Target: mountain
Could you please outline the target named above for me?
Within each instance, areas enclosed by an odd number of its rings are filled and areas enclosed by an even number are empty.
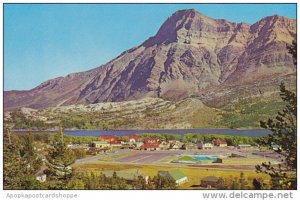
[[[160,97],[164,99],[182,99],[193,96],[203,97],[217,89],[239,87],[243,85],[255,85],[288,76],[297,72],[286,46],[291,44],[296,37],[296,20],[276,15],[263,18],[254,24],[236,23],[221,19],[214,19],[207,17],[192,9],[177,11],[163,23],[155,36],[151,37],[139,46],[128,50],[109,62],[97,68],[84,72],[75,73],[49,80],[28,91],[4,91],[4,109],[11,109],[19,107],[41,108],[77,104],[92,104],[102,102],[113,102],[139,99],[145,97]],[[221,90],[219,97],[224,94]]]

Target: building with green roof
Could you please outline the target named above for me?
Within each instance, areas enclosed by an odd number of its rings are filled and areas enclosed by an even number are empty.
[[[182,172],[179,170],[173,170],[169,171],[158,171],[158,175],[164,177],[168,177],[172,179],[176,182],[177,185],[180,185],[188,181],[188,179],[186,175]]]

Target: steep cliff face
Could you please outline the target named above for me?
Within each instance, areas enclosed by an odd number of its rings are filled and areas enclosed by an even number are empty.
[[[5,92],[4,105],[8,108],[23,106],[35,108],[75,104],[88,104],[101,102],[131,100],[146,97],[159,97],[171,99],[180,99],[193,95],[197,95],[217,86],[222,86],[256,82],[268,78],[276,77],[294,73],[296,69],[293,64],[291,56],[285,46],[292,43],[296,36],[296,24],[295,20],[275,15],[267,17],[252,25],[241,23],[235,23],[224,20],[216,20],[205,16],[192,9],[176,11],[161,27],[155,36],[151,37],[139,46],[124,52],[116,58],[104,65],[86,72],[77,73],[47,81],[32,90],[26,91],[11,91]]]

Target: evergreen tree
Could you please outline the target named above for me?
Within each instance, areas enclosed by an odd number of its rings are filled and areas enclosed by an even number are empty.
[[[57,135],[57,139],[54,143],[52,149],[49,150],[47,158],[48,162],[47,165],[48,169],[44,171],[50,178],[56,181],[55,187],[50,189],[68,189],[67,185],[72,176],[72,170],[71,166],[75,161],[75,156],[72,150],[68,148],[64,142],[62,129],[61,131],[61,128],[59,132]]]
[[[3,149],[4,161],[4,189],[40,189],[40,183],[36,179],[34,175],[39,168],[40,168],[41,164],[39,159],[37,159],[36,154],[33,148],[33,144],[32,137],[28,134],[23,137],[27,140],[21,140],[12,132],[10,127],[5,127],[4,134],[4,145]]]
[[[261,127],[271,130],[273,133],[263,140],[270,146],[273,144],[278,144],[281,148],[275,151],[282,155],[282,161],[286,164],[284,165],[272,166],[271,163],[266,163],[266,162],[256,166],[257,171],[269,174],[272,179],[272,189],[292,189],[296,188],[297,151],[297,137],[296,133],[297,117],[297,99],[296,94],[290,91],[285,88],[284,84],[280,84],[281,97],[287,104],[285,108],[273,119],[269,119],[268,121],[261,121]]]
[[[157,91],[156,89],[157,95],[157,97],[161,98],[159,97],[161,97],[161,93],[162,91],[161,86],[158,86]]]
[[[290,54],[292,55],[293,59],[294,66],[295,65],[297,65],[297,44],[295,40],[291,43],[293,44],[289,46],[287,46],[287,50],[288,49]]]
[[[132,185],[133,185],[133,189],[144,190],[148,188],[147,185],[146,181],[143,176],[138,176],[134,181]]]
[[[176,183],[172,178],[158,175],[159,176],[154,176],[152,180],[154,187],[154,189],[159,190],[169,189],[173,190],[171,189],[175,189],[177,188]]]
[[[3,149],[4,169],[3,168],[4,174],[4,181],[3,185],[4,189],[20,189],[20,182],[22,177],[20,176],[21,166],[20,159],[19,146],[19,142],[17,137],[12,132],[10,127],[4,127],[4,131],[3,144],[4,145]]]
[[[282,99],[286,104],[285,108],[280,112],[278,112],[277,116],[273,119],[269,119],[266,121],[261,121],[261,127],[272,131],[272,134],[263,140],[269,145],[276,144],[282,147],[275,151],[282,155],[283,159],[284,165],[280,164],[276,167],[266,162],[256,166],[257,172],[262,172],[270,175],[272,180],[272,189],[296,189],[297,187],[296,173],[297,167],[297,101],[297,97],[295,93],[286,89],[284,84],[281,82],[280,89],[280,95]],[[297,45],[296,41],[293,41],[292,45],[288,47],[289,52],[292,56],[294,60],[294,64],[297,65]]]
[[[261,190],[262,189],[262,185],[260,181],[259,182],[256,178],[254,179],[253,180],[252,184],[255,190]]]
[[[232,182],[231,188],[229,188],[233,190],[237,190],[241,189],[240,186],[239,181],[237,177],[236,176]]]
[[[242,172],[241,171],[239,180],[240,188],[240,189],[245,190],[243,189],[247,189],[247,184],[248,184],[244,176],[244,173]]]

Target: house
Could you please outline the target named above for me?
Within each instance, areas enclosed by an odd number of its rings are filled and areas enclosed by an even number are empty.
[[[36,180],[38,180],[40,182],[45,182],[47,178],[47,176],[44,172],[45,168],[46,169],[48,168],[46,166],[42,166],[40,170],[35,174]]]
[[[86,151],[86,154],[91,155],[96,155],[100,153],[105,153],[111,151],[111,148],[106,147],[102,148],[98,148],[92,147],[90,148],[88,148],[90,149]]]
[[[168,143],[171,144],[173,143],[174,144],[180,141],[174,140],[168,140]]]
[[[105,141],[94,141],[93,144],[94,147],[99,148],[110,148],[111,146],[111,144]]]
[[[249,144],[238,144],[237,148],[240,149],[248,149],[253,147]]]
[[[143,150],[148,150],[152,151],[156,150],[160,150],[160,148],[159,143],[144,143],[141,147],[140,145],[140,149]]]
[[[176,144],[170,144],[170,146],[169,150],[179,150],[181,147],[175,143]]]
[[[132,144],[128,143],[124,143],[123,145],[122,143],[121,149],[133,149],[136,147]]]
[[[182,149],[187,150],[193,150],[198,149],[197,145],[193,143],[186,143],[182,145]]]
[[[108,142],[117,141],[118,139],[118,137],[113,135],[101,135],[103,136],[99,136],[100,141],[104,141]]]
[[[159,143],[159,139],[155,138],[144,138],[144,143],[147,144],[156,144],[157,143],[158,144]]]
[[[204,149],[202,150],[211,149],[215,146],[211,143],[207,143],[199,142],[198,144],[197,142],[198,149]]]
[[[74,145],[70,148],[73,149],[84,149],[85,151],[89,150],[89,144],[79,144],[81,145],[78,144],[76,145]]]
[[[47,178],[47,175],[43,173],[39,173],[41,174],[36,174],[36,180],[38,180],[40,182],[45,182]]]
[[[214,187],[218,187],[216,186],[220,183],[221,179],[221,178],[214,176],[208,176],[204,178],[201,181],[200,185],[203,187],[209,188]]]
[[[155,138],[144,138],[144,144],[140,146],[140,149],[143,150],[160,150],[161,148],[160,149],[160,144],[159,139]]]
[[[75,145],[71,142],[68,142],[67,145],[68,148],[70,148],[74,146]]]
[[[133,143],[137,142],[141,140],[141,136],[135,135],[127,135],[129,136],[125,136],[123,137],[129,141],[129,143]]]
[[[272,144],[270,148],[272,150],[276,151],[280,151],[281,150],[281,146],[276,144]]]
[[[227,147],[227,142],[223,140],[217,139],[215,139],[211,142],[216,146],[223,147]]]
[[[109,143],[111,147],[122,147],[122,145],[121,141],[120,141],[114,140],[116,141],[110,141]]]
[[[177,185],[180,185],[184,183],[188,182],[188,178],[187,177],[184,173],[179,170],[173,170],[171,171],[158,171],[158,175],[164,177],[168,177],[172,179],[176,182]]]
[[[140,147],[145,143],[141,142],[137,142],[133,143],[134,148],[139,149],[140,149]]]
[[[163,142],[159,144],[160,149],[163,150],[167,150],[171,147],[170,146],[168,143],[164,142]]]

